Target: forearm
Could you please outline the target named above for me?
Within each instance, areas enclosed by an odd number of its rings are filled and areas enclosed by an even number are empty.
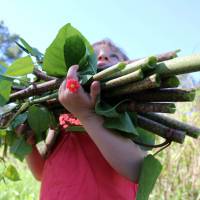
[[[90,117],[85,119],[84,118],[80,119],[85,129],[91,138],[97,146],[103,156],[107,161],[117,172],[133,181],[137,181],[138,180],[141,164],[146,153],[143,151],[134,143],[129,139],[116,134],[112,131],[103,127],[103,118],[94,114]]]
[[[28,155],[26,157],[26,161],[28,165],[28,166],[30,169],[35,178],[40,181],[42,177],[42,174],[45,160],[42,157],[37,148],[34,144],[32,147],[32,152]]]

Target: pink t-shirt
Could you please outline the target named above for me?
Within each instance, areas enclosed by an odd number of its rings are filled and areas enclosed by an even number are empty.
[[[113,169],[103,157],[95,144],[90,138],[87,133],[79,133],[65,132],[63,131],[58,139],[57,145],[54,150],[45,163],[43,174],[41,190],[40,196],[40,200],[113,200],[111,199],[120,200],[134,200],[136,196],[137,189],[137,185],[119,174]]]

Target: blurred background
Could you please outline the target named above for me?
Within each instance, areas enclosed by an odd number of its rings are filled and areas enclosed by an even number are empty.
[[[23,38],[31,45],[37,48],[44,53],[47,48],[55,37],[59,29],[64,25],[69,22],[75,27],[92,43],[105,38],[109,38],[115,43],[123,49],[130,59],[138,58],[177,49],[181,49],[180,56],[196,53],[200,53],[200,1],[196,0],[187,1],[179,0],[174,1],[170,0],[166,1],[162,0],[149,1],[121,0],[116,1],[112,0],[100,0],[102,1],[88,0],[83,1],[77,0],[70,1],[62,0],[45,0],[41,1],[37,0],[32,1],[18,0],[6,1],[0,0],[1,9],[0,16],[0,72],[4,70],[2,60],[8,64],[12,63],[17,58],[23,54],[16,46],[14,42],[19,36]],[[150,198],[152,200],[200,200],[200,150],[199,152],[200,141],[187,138],[183,145],[173,144],[167,149],[157,155],[163,165],[163,171]],[[13,160],[20,170],[21,180],[17,183],[13,183],[9,181],[0,183],[0,200],[28,200],[37,199],[39,190],[40,183],[34,180],[27,168],[25,163]],[[200,110],[199,95],[197,95],[196,100],[191,103],[177,104],[177,111],[175,118],[200,127]],[[192,73],[194,74],[181,76],[182,84],[183,87],[200,87],[200,73]]]

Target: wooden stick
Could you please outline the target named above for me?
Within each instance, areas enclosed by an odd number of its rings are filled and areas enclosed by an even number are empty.
[[[152,113],[148,113],[144,114],[145,113],[141,114],[141,115],[162,124],[172,128],[181,130],[185,132],[186,132],[187,135],[194,138],[198,138],[200,134],[200,128],[198,128],[177,120],[173,118],[159,114]]]
[[[123,99],[131,99],[135,101],[142,102],[182,102],[193,101],[195,97],[195,90],[190,90],[178,89],[172,88],[174,89],[162,89],[143,91],[137,94],[127,94],[122,96],[110,97],[107,98],[108,102],[113,102],[120,101]]]
[[[9,102],[12,102],[16,100],[17,99],[23,99],[27,98],[31,96],[38,95],[45,93],[45,92],[53,90],[58,89],[63,80],[64,79],[56,79],[43,83],[35,85],[35,84],[30,86],[27,88],[23,90],[21,90],[10,95],[10,99]]]
[[[115,88],[119,86],[123,85],[143,79],[143,73],[141,69],[140,69],[136,71],[131,73],[114,79],[104,82],[101,84],[101,88],[102,90],[106,90],[110,88]]]
[[[104,97],[108,98],[117,96],[121,96],[125,94],[135,93],[138,92],[149,89],[159,87],[160,85],[160,80],[158,75],[155,74],[151,76],[144,79],[144,80],[133,83],[132,83],[122,86],[115,90],[110,90],[105,92]]]
[[[140,115],[137,115],[137,118],[138,126],[142,127],[142,128],[147,130],[164,138],[169,139],[175,142],[179,143],[183,143],[184,141],[185,136],[185,132],[178,130],[170,128],[152,120],[146,118]]]
[[[131,112],[138,112],[145,113],[152,112],[169,113],[174,113],[176,110],[175,104],[171,103],[139,103],[132,101],[127,102],[123,103],[117,107],[117,111],[122,112],[128,111]]]

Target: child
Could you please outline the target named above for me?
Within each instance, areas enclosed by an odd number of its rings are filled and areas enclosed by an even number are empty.
[[[65,115],[65,119],[61,116],[61,124],[66,120],[73,122],[74,119],[78,124],[77,117],[87,133],[77,133],[67,132],[62,129],[52,152],[46,160],[40,155],[36,147],[33,144],[33,149],[31,154],[27,156],[26,160],[34,176],[42,182],[41,187],[40,200],[110,200],[114,199],[125,200],[131,200],[135,199],[137,188],[137,182],[140,170],[140,166],[145,154],[136,144],[129,139],[122,137],[111,130],[103,127],[103,118],[94,112],[94,107],[97,95],[100,93],[100,84],[95,80],[91,85],[90,94],[86,93],[81,86],[76,92],[72,92],[66,88],[66,81],[73,79],[78,81],[77,74],[78,66],[72,66],[69,70],[65,81],[61,85],[59,89],[59,101],[68,111],[74,115]],[[98,60],[98,68],[102,69],[127,59],[126,55],[121,52],[110,40],[104,40],[93,44]]]

